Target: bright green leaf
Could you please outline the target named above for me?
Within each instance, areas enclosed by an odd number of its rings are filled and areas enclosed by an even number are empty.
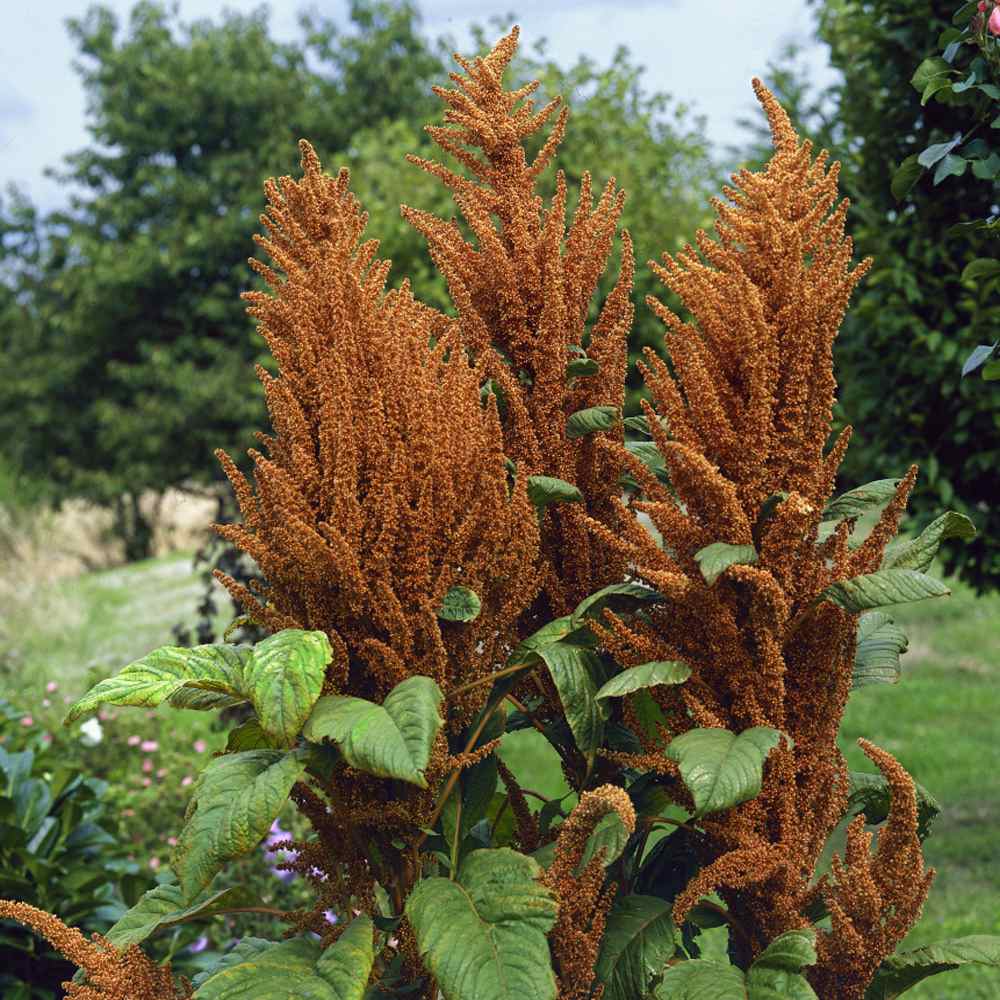
[[[918,91],[922,91],[930,80],[937,76],[953,74],[951,66],[942,58],[937,56],[924,59],[915,71],[911,79],[912,86]]]
[[[865,1000],[893,1000],[925,978],[971,964],[1000,968],[1000,936],[976,935],[957,939],[942,941],[912,950],[897,953],[884,961],[865,995]]]
[[[333,989],[332,996],[338,1000],[363,1000],[374,961],[373,934],[374,929],[372,919],[365,914],[355,918],[335,943],[323,951],[316,964],[316,973]]]
[[[452,586],[445,595],[440,608],[437,613],[439,617],[445,620],[457,622],[467,622],[475,620],[481,612],[481,601],[478,595],[472,589],[462,586]]]
[[[576,867],[576,874],[580,874],[590,862],[599,852],[603,851],[603,864],[606,868],[620,857],[625,847],[630,835],[617,811],[612,811],[603,816],[597,823],[585,842],[581,857]]]
[[[321,691],[327,666],[332,658],[332,648],[324,632],[286,629],[269,636],[253,647],[253,653],[245,667],[244,684],[262,729],[275,746],[290,747],[294,744]]]
[[[429,677],[412,676],[398,684],[380,705],[359,698],[347,696],[329,696],[320,698],[304,728],[305,738],[316,743],[326,739],[336,743],[348,764],[373,775],[401,780],[427,788],[423,772],[429,762],[431,746],[442,724],[438,709],[443,697],[436,683]]]
[[[583,496],[577,487],[561,479],[545,476],[535,475],[528,478],[527,490],[530,499],[534,506],[540,510],[551,503],[572,502],[583,502]]]
[[[567,438],[574,439],[593,433],[608,431],[612,430],[619,422],[619,409],[613,406],[602,405],[588,408],[573,413],[566,422],[565,433]]]
[[[341,1000],[334,988],[318,975],[315,969],[321,950],[318,942],[301,938],[269,944],[268,948],[255,949],[242,961],[225,965],[207,979],[195,993],[196,1000]]]
[[[593,762],[596,752],[603,740],[605,716],[603,706],[596,700],[597,689],[594,679],[595,673],[600,667],[599,659],[593,650],[563,643],[553,643],[540,647],[537,651],[538,655],[545,663],[559,696],[566,719],[578,748],[589,763]]]
[[[419,881],[407,900],[405,912],[415,934],[420,953],[447,1000],[529,1000],[555,1000],[556,988],[547,938],[556,916],[556,905],[548,891],[536,880],[541,871],[536,861],[507,848],[477,850],[467,856],[456,881],[436,877]]]
[[[738,967],[714,961],[698,959],[678,963],[668,968],[653,995],[656,1000],[748,1000],[744,974]]]
[[[678,764],[682,779],[692,796],[698,816],[727,809],[755,797],[761,790],[764,763],[771,750],[778,745],[782,734],[768,727],[754,727],[739,734],[716,728],[692,730],[673,739],[666,749],[666,755]]]
[[[196,782],[185,825],[180,834],[173,865],[178,874],[185,902],[192,901],[203,891],[226,862],[253,851],[266,834],[286,801],[293,785],[303,774],[305,766],[298,754],[272,750],[255,750],[217,757],[209,763]]]
[[[570,617],[575,627],[582,627],[588,619],[600,620],[603,612],[606,608],[617,613],[629,612],[647,604],[662,603],[663,597],[654,590],[641,584],[631,583],[610,584],[588,596],[578,604]]]
[[[872,611],[861,616],[858,622],[857,643],[853,671],[853,689],[875,683],[897,683],[901,672],[900,657],[907,650],[908,640],[904,632],[889,616],[882,612]]]
[[[961,276],[963,280],[971,280],[988,279],[1000,275],[1000,260],[989,258],[977,258],[970,262],[964,269]]]
[[[932,564],[942,541],[953,538],[968,540],[976,536],[976,528],[970,519],[964,515],[953,511],[949,511],[934,520],[918,537],[889,552],[884,562],[884,568],[906,568],[925,573]]]
[[[694,557],[700,568],[703,576],[707,583],[712,586],[721,575],[730,567],[734,565],[746,565],[756,563],[758,557],[755,548],[751,545],[734,545],[720,542],[716,542],[704,547],[695,553]]]
[[[844,493],[829,502],[823,510],[822,521],[828,521],[861,516],[870,508],[883,505],[892,499],[900,482],[900,479],[885,479],[872,482]]]
[[[817,958],[814,941],[814,931],[796,930],[784,933],[771,942],[752,964],[746,975],[748,1000],[817,1000],[817,995],[802,974],[802,969],[815,963]]]
[[[889,568],[830,584],[819,596],[819,600],[827,600],[852,613],[903,603],[948,595],[951,591],[945,584],[921,572],[904,568]]]
[[[596,980],[605,985],[603,1000],[632,1000],[645,996],[653,979],[661,974],[675,951],[675,935],[670,903],[657,897],[633,895],[617,897],[608,916],[596,967]]]
[[[691,673],[690,666],[680,661],[653,661],[628,668],[604,684],[595,695],[598,701],[613,697],[621,697],[639,690],[666,684],[678,684],[687,680]]]
[[[866,823],[870,825],[880,824],[888,818],[891,801],[891,789],[885,776],[880,773],[851,771],[849,775],[849,793],[848,808],[852,811],[852,815],[864,814]],[[941,806],[932,794],[919,784],[915,783],[918,813],[918,836],[922,840],[929,835],[932,822],[941,811]]]

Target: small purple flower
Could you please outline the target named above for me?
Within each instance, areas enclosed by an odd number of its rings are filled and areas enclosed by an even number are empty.
[[[209,939],[205,936],[200,936],[188,946],[188,950],[190,953],[197,954],[205,950],[209,944]]]
[[[328,924],[336,924],[338,920],[337,915],[331,910],[326,910],[323,915],[326,920]]]

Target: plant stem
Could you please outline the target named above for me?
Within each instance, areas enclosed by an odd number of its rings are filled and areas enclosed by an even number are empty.
[[[514,666],[508,667],[490,674],[486,676],[451,689],[450,688],[449,695],[454,695],[474,689],[508,675],[529,669],[536,665],[530,664],[521,664]]]

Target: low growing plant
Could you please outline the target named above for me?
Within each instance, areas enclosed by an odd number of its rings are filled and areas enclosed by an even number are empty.
[[[567,127],[556,101],[536,111],[529,86],[507,92],[501,80],[518,42],[516,29],[483,58],[460,63],[433,138],[465,171],[416,159],[451,190],[462,221],[403,207],[448,282],[454,317],[417,302],[407,284],[386,292],[389,262],[379,260],[345,170],[329,178],[305,141],[302,180],[268,181],[264,247],[274,265],[254,263],[272,291],[246,294],[280,373],[260,373],[274,430],[253,457],[253,485],[223,456],[244,520],[219,530],[258,563],[264,581],[251,587],[221,577],[267,637],[256,644],[161,648],[97,685],[70,710],[70,721],[107,704],[222,710],[244,702],[253,710],[198,777],[172,862],[176,880],[156,887],[94,944],[39,911],[11,901],[0,912],[35,927],[86,971],[71,997],[439,998],[449,1000],[787,997],[847,1000],[895,997],[926,976],[970,962],[1000,962],[1000,939],[980,936],[898,953],[933,881],[920,849],[938,806],[884,749],[861,742],[875,769],[852,775],[836,743],[840,720],[853,687],[897,680],[906,637],[884,608],[949,592],[926,572],[943,537],[972,535],[969,519],[947,512],[911,542],[890,546],[917,472],[830,496],[851,432],[828,444],[835,393],[830,349],[852,290],[869,264],[852,265],[834,166],[798,138],[770,92],[753,84],[770,121],[776,153],[762,173],[739,171],[716,203],[716,233],[650,267],[692,314],[686,321],[650,298],[665,327],[670,364],[647,352],[645,415],[621,423],[633,263],[625,231],[616,286],[598,312],[593,294],[613,252],[623,195],[610,180],[595,200],[587,174],[567,227],[567,186],[561,173],[549,206],[534,192]],[[147,959],[138,946],[163,924],[254,906],[228,878],[234,859],[256,851],[289,798],[311,827],[282,865],[312,885],[313,904],[285,913],[285,940],[246,939],[192,984]],[[571,795],[538,806],[498,755],[507,733],[531,727],[557,752]],[[700,958],[699,933],[725,927],[729,961]],[[846,820],[846,839],[825,871],[821,854]],[[858,516],[885,507],[867,538],[854,536]]]

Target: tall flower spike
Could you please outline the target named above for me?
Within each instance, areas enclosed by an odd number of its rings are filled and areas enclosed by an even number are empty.
[[[705,892],[718,891],[746,934],[738,945],[750,959],[784,931],[810,925],[807,910],[819,892],[812,879],[825,844],[847,810],[848,781],[836,736],[851,685],[857,617],[816,598],[829,583],[876,569],[901,516],[916,470],[906,476],[870,539],[856,552],[847,547],[847,528],[818,545],[818,527],[849,437],[845,433],[827,454],[835,392],[831,347],[852,290],[871,262],[851,265],[852,243],[844,233],[846,202],[837,200],[837,166],[799,140],[774,96],[756,79],[753,86],[770,122],[775,152],[763,172],[739,171],[716,207],[715,239],[699,231],[695,246],[650,265],[691,314],[685,320],[653,298],[648,303],[665,324],[670,366],[650,354],[645,373],[654,403],[644,407],[653,441],[665,460],[672,485],[641,475],[643,499],[635,503],[663,537],[662,548],[645,532],[621,531],[617,543],[635,566],[634,574],[659,590],[665,600],[627,628],[609,616],[612,633],[600,630],[624,666],[680,658],[692,668],[686,684],[651,689],[675,735],[695,726],[722,726],[736,733],[759,725],[775,727],[792,738],[769,755],[761,796],[720,815],[705,817],[701,873],[676,900],[678,920]],[[900,766],[873,756],[893,783],[894,816],[883,835],[885,846],[870,859],[856,837],[841,880],[829,895],[834,921],[811,976],[818,985],[853,981],[878,965],[914,920],[926,887],[918,841],[909,829]],[[709,586],[694,555],[713,542],[755,546],[756,564],[731,566]],[[660,751],[661,739],[648,735],[635,764]],[[861,913],[878,934],[853,934]],[[610,541],[607,526],[590,519],[592,532]],[[899,883],[882,875],[889,870],[906,875]],[[625,461],[622,445],[605,444]]]
[[[245,523],[216,529],[258,561],[267,583],[263,600],[222,574],[220,579],[257,619],[273,630],[291,626],[326,631],[335,651],[326,690],[380,698],[408,675],[432,676],[443,690],[488,675],[512,648],[514,621],[538,590],[538,524],[522,476],[510,490],[495,399],[480,403],[481,367],[470,365],[451,321],[415,300],[405,282],[399,290],[384,292],[390,262],[376,258],[377,242],[360,240],[367,219],[348,187],[348,173],[326,177],[311,146],[302,142],[302,180],[268,181],[267,237],[257,237],[278,270],[254,261],[271,290],[245,294],[280,371],[277,378],[260,369],[274,434],[263,438],[268,455],[254,452],[255,491],[225,455],[219,457],[236,490]],[[481,598],[482,612],[470,623],[450,623],[436,616],[447,590],[459,585],[471,588]],[[488,689],[480,685],[450,705],[459,721],[474,712]]]
[[[558,98],[536,112],[529,96],[538,88],[538,80],[515,90],[504,90],[502,78],[516,51],[518,31],[516,27],[485,56],[471,61],[455,56],[463,72],[450,75],[456,89],[434,88],[446,105],[444,126],[427,127],[434,141],[465,168],[471,179],[433,161],[411,156],[409,160],[440,178],[448,187],[474,238],[468,241],[457,224],[404,205],[403,215],[426,237],[433,260],[447,280],[463,342],[483,367],[483,375],[498,382],[504,401],[504,442],[507,455],[516,462],[519,478],[540,473],[567,480],[581,489],[588,514],[615,527],[617,480],[623,464],[596,445],[600,434],[569,438],[565,425],[571,413],[594,406],[623,407],[628,335],[633,315],[630,295],[633,273],[632,246],[627,232],[622,232],[622,264],[618,280],[592,328],[587,328],[588,309],[607,266],[625,196],[610,179],[594,206],[589,173],[583,176],[577,207],[566,230],[567,190],[563,173],[557,174],[555,198],[547,211],[536,191],[538,177],[554,157],[564,134],[568,112],[563,107],[536,157],[529,163],[524,146],[557,112]],[[621,556],[585,531],[576,504],[547,507],[542,526],[546,607],[535,608],[534,625],[567,612],[592,591],[622,578],[625,566]],[[594,375],[567,378],[567,365],[586,342],[588,355],[600,366]]]

